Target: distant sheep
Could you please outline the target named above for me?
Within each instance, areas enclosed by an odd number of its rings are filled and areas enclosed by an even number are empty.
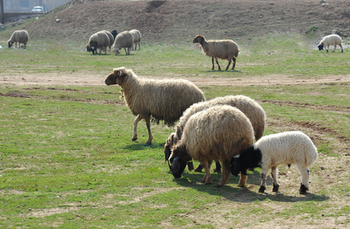
[[[214,70],[214,57],[219,68],[218,69],[220,72],[221,68],[218,62],[217,58],[223,59],[229,61],[225,71],[227,71],[231,63],[232,60],[233,62],[232,70],[234,70],[239,51],[238,45],[233,41],[231,40],[209,40],[207,41],[202,35],[198,35],[193,39],[193,43],[197,43],[201,44],[202,49],[206,55],[212,57],[212,70]]]
[[[212,184],[212,178],[210,172],[210,165],[213,160],[219,160],[222,164],[223,168],[222,177],[217,187],[221,187],[228,183],[230,174],[230,162],[232,157],[249,148],[254,142],[254,134],[252,126],[248,118],[239,110],[231,106],[223,105],[212,107],[192,115],[185,126],[181,140],[172,148],[172,152],[169,158],[168,162],[174,177],[179,178],[181,177],[187,162],[193,159],[201,162],[205,168],[205,174],[202,180],[205,184]],[[240,184],[245,182],[245,177],[241,176]]]
[[[177,141],[181,139],[183,130],[188,120],[192,115],[196,113],[217,105],[227,105],[232,106],[237,108],[245,114],[251,122],[254,130],[255,139],[257,140],[262,137],[265,129],[266,119],[266,115],[264,109],[254,100],[246,96],[242,95],[235,95],[237,96],[232,96],[218,97],[214,99],[207,101],[194,104],[189,107],[183,114],[176,128],[176,132],[170,135],[166,142],[164,151],[166,161],[170,155],[170,151],[171,147],[177,143]],[[216,164],[216,171],[220,173],[220,164],[218,161]],[[202,170],[203,166],[200,165],[195,171],[199,172]]]
[[[113,46],[114,42],[114,37],[111,32],[110,32],[106,30],[101,30],[104,32],[108,35],[109,39],[109,44],[108,48],[109,46],[109,51],[111,51],[111,47]]]
[[[26,45],[28,41],[29,37],[29,35],[27,31],[25,30],[17,30],[13,32],[10,38],[7,42],[8,42],[8,48],[11,48],[14,42],[15,44],[15,48],[17,48],[17,41],[18,43],[20,48],[20,44],[23,43],[23,48],[26,48]]]
[[[323,50],[324,46],[327,53],[329,50],[329,46],[331,45],[335,46],[334,47],[333,53],[335,50],[337,45],[340,46],[341,50],[342,54],[343,53],[342,40],[340,36],[336,34],[330,34],[332,35],[325,36],[320,42],[318,46],[319,51]]]
[[[246,175],[247,168],[256,167],[262,167],[261,178],[261,184],[259,192],[263,193],[266,188],[266,176],[270,167],[273,180],[273,192],[277,192],[279,187],[277,176],[278,171],[277,166],[281,164],[296,164],[302,177],[301,186],[299,192],[301,194],[305,194],[309,186],[309,167],[313,165],[318,155],[317,149],[310,138],[300,131],[291,131],[268,135],[263,137],[247,150],[241,153],[238,159],[232,160],[231,164],[232,174],[238,176],[239,171],[240,173]]]
[[[204,101],[205,99],[203,92],[195,85],[191,82],[186,80],[156,80],[139,78],[132,70],[122,67],[120,68],[115,68],[113,72],[109,75],[105,81],[106,85],[118,84],[122,87],[125,100],[127,105],[133,114],[133,115],[137,116],[134,121],[133,141],[137,140],[137,124],[141,119],[145,119],[149,137],[147,143],[151,144],[153,138],[150,127],[150,119],[151,117],[158,122],[163,119],[166,125],[173,125],[181,116],[186,109],[194,103]]]
[[[123,48],[124,48],[126,55],[130,55],[130,49],[132,48],[133,44],[133,39],[132,35],[129,31],[125,31],[120,33],[116,36],[116,37],[114,41],[114,51],[115,55],[116,55],[120,54],[120,50]]]
[[[118,33],[117,30],[112,30],[114,31],[111,31],[112,36],[113,34],[114,39],[112,40],[114,40]]]
[[[92,51],[93,54],[97,53],[97,49],[100,49],[100,54],[103,49],[105,51],[105,55],[107,53],[107,49],[110,45],[110,41],[109,37],[106,33],[105,31],[100,31],[96,33],[91,35],[89,41],[87,45],[87,50],[88,52]]]
[[[140,32],[138,31],[140,30],[132,29],[134,30],[130,30],[130,32],[133,38],[133,42],[135,46],[135,50],[137,50],[137,45],[139,48],[140,51],[140,44],[142,36]]]

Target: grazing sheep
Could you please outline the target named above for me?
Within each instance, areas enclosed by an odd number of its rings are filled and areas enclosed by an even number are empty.
[[[214,57],[219,68],[218,69],[220,72],[221,68],[218,62],[217,58],[223,59],[229,61],[225,71],[227,71],[230,65],[232,59],[233,63],[232,70],[234,70],[239,51],[238,45],[233,41],[231,40],[209,40],[207,41],[202,35],[198,35],[193,39],[193,43],[197,43],[201,44],[202,49],[206,55],[212,57],[212,70],[214,70]]]
[[[15,44],[15,48],[17,48],[17,41],[18,43],[20,48],[20,43],[24,43],[23,48],[26,48],[26,45],[28,41],[29,37],[29,35],[27,31],[25,30],[17,30],[13,32],[10,38],[7,42],[8,42],[8,48],[11,48],[14,42]]]
[[[117,30],[113,30],[111,33],[113,36],[114,38],[113,41],[115,38],[118,34]]]
[[[132,48],[133,44],[133,38],[130,32],[129,31],[125,31],[120,33],[116,36],[116,37],[114,41],[114,51],[115,55],[116,55],[120,54],[120,50],[123,48],[124,48],[126,55],[130,55],[130,49]]]
[[[164,152],[166,161],[170,155],[170,151],[171,147],[177,143],[177,141],[181,139],[183,130],[189,118],[194,114],[198,112],[209,108],[216,105],[229,105],[237,108],[245,114],[250,120],[254,130],[254,135],[256,140],[260,139],[263,135],[265,128],[266,119],[266,115],[264,109],[254,100],[246,96],[242,95],[235,95],[237,96],[232,96],[218,97],[214,99],[207,101],[194,104],[189,107],[183,114],[176,128],[176,132],[171,134],[167,140],[165,146]],[[216,171],[220,173],[220,163],[216,161]],[[194,170],[197,172],[201,172],[203,167],[204,166],[200,165]]]
[[[111,46],[110,45],[110,40],[108,36],[105,32],[106,31],[100,31],[96,33],[91,35],[89,41],[87,45],[87,50],[88,52],[92,51],[93,54],[97,53],[97,49],[100,49],[100,54],[102,50],[104,50],[106,55],[107,51],[107,47]]]
[[[133,38],[133,42],[135,45],[135,50],[137,50],[137,44],[139,47],[139,51],[140,49],[140,44],[142,36],[140,32],[138,31],[140,30],[132,29],[134,30],[130,30],[130,32]]]
[[[317,149],[310,138],[300,131],[292,131],[269,135],[263,137],[248,149],[240,154],[238,158],[231,161],[231,170],[233,175],[238,176],[239,171],[246,176],[246,169],[253,167],[262,167],[261,178],[261,184],[259,192],[263,193],[266,188],[266,176],[269,169],[271,168],[271,173],[273,180],[273,192],[277,192],[279,187],[277,176],[278,171],[277,166],[281,164],[296,164],[301,174],[302,178],[301,186],[299,192],[301,194],[305,194],[309,186],[309,167],[313,165],[318,155]]]
[[[106,85],[118,84],[122,87],[125,100],[127,105],[133,114],[133,115],[137,116],[134,121],[133,137],[133,141],[137,140],[137,124],[141,119],[145,119],[149,137],[147,143],[151,144],[153,138],[150,127],[150,118],[152,117],[155,121],[159,123],[159,120],[164,120],[164,123],[170,126],[179,119],[185,110],[194,103],[204,101],[205,99],[203,92],[195,85],[191,82],[186,80],[155,80],[139,78],[132,70],[122,67],[120,68],[115,68],[113,72],[109,75],[105,81]]]
[[[114,37],[111,32],[110,32],[106,30],[101,30],[104,32],[108,35],[109,39],[109,47],[108,45],[109,49],[109,53],[111,50],[112,45],[113,47],[114,41]]]
[[[197,113],[191,116],[186,125],[183,131],[183,135],[181,139],[172,149],[172,153],[168,160],[172,173],[175,178],[180,178],[186,166],[187,162],[193,159],[199,161],[204,164],[205,170],[205,174],[202,180],[205,184],[212,184],[212,179],[210,172],[210,165],[213,160],[218,160],[222,163],[223,169],[221,180],[217,186],[220,187],[228,183],[230,174],[230,162],[232,157],[237,155],[251,146],[254,141],[254,134],[252,126],[249,120],[241,111],[234,107],[226,105],[219,105]],[[245,182],[242,175],[239,183]]]
[[[332,35],[325,36],[320,42],[318,46],[319,51],[323,50],[324,46],[327,53],[329,50],[329,46],[331,45],[335,46],[334,47],[333,53],[335,50],[337,45],[340,46],[342,54],[343,52],[342,41],[341,37],[336,34],[330,34]]]

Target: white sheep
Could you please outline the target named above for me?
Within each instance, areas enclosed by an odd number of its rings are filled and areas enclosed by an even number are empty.
[[[217,105],[192,115],[188,121],[183,131],[183,135],[180,141],[172,148],[172,152],[168,160],[170,168],[175,178],[180,178],[186,166],[187,162],[193,159],[201,162],[205,168],[205,174],[202,180],[205,184],[212,184],[212,178],[210,172],[210,165],[213,160],[219,160],[222,164],[223,168],[222,177],[217,187],[223,186],[228,183],[230,174],[230,164],[231,158],[250,147],[254,141],[254,134],[252,126],[249,120],[241,111],[234,107],[226,105]],[[244,176],[241,176],[240,184],[246,182]]]
[[[248,168],[257,167],[261,167],[262,170],[261,175],[261,185],[259,191],[263,193],[266,188],[266,176],[270,167],[273,180],[273,192],[277,192],[279,187],[277,176],[278,171],[277,166],[281,164],[288,164],[288,166],[296,163],[302,177],[301,186],[299,192],[301,194],[305,194],[309,187],[309,167],[313,165],[318,155],[317,149],[310,138],[305,134],[299,131],[291,131],[268,135],[263,137],[247,150],[241,153],[238,158],[231,161],[231,170],[233,175],[238,176],[238,173],[245,175]]]
[[[97,53],[97,49],[100,49],[100,53],[99,51],[100,54],[102,50],[105,51],[105,55],[107,53],[107,49],[110,45],[110,39],[108,35],[107,35],[105,31],[100,31],[96,33],[91,35],[89,39],[89,41],[87,45],[87,50],[88,52],[92,51],[93,54]]]
[[[126,55],[130,55],[130,49],[132,48],[133,44],[133,38],[130,32],[129,31],[125,31],[120,33],[116,36],[116,37],[114,41],[114,51],[115,55],[116,55],[120,54],[120,50],[123,48],[124,48]]]
[[[133,29],[134,30],[130,30],[130,32],[133,38],[133,42],[135,45],[135,50],[137,50],[137,46],[138,46],[140,51],[140,44],[142,36],[139,30]]]
[[[217,58],[223,59],[229,61],[225,71],[227,71],[231,63],[232,60],[233,62],[232,70],[234,70],[239,51],[238,45],[233,41],[231,40],[209,40],[207,41],[202,35],[198,35],[193,39],[193,43],[198,43],[201,45],[202,49],[206,55],[212,57],[212,70],[214,70],[214,57],[219,68],[218,69],[220,72],[221,68],[218,62]]]
[[[318,46],[319,51],[323,50],[324,46],[327,52],[329,51],[329,46],[331,45],[335,46],[334,47],[333,53],[335,50],[337,45],[340,46],[341,50],[341,52],[343,52],[342,41],[341,37],[339,35],[335,34],[330,34],[332,35],[325,36],[320,42]]]
[[[133,115],[137,116],[134,121],[133,137],[133,141],[137,140],[137,124],[141,119],[145,119],[149,137],[147,143],[151,144],[153,138],[150,127],[150,118],[152,117],[155,121],[159,123],[159,120],[164,120],[164,123],[170,126],[174,124],[181,116],[186,109],[194,103],[204,101],[205,99],[203,92],[195,85],[191,82],[186,80],[156,80],[139,78],[132,70],[123,67],[119,68],[115,68],[113,72],[109,75],[105,81],[106,85],[118,84],[122,87],[125,100],[127,105],[133,114]]]
[[[217,105],[229,105],[237,108],[245,114],[251,122],[254,130],[254,135],[256,140],[260,139],[263,135],[265,129],[266,121],[266,115],[264,109],[254,100],[246,96],[242,95],[232,96],[218,97],[211,100],[198,103],[192,105],[184,112],[177,125],[175,133],[172,133],[167,140],[164,149],[165,158],[167,161],[170,155],[170,151],[171,147],[177,143],[177,141],[181,139],[183,130],[188,120],[192,115],[196,113]],[[216,171],[220,173],[220,163],[216,162]],[[199,165],[195,171],[200,172],[204,166]]]
[[[23,43],[23,48],[26,48],[26,45],[28,41],[29,37],[29,35],[27,31],[25,30],[17,30],[13,32],[10,38],[7,42],[8,42],[8,48],[12,47],[13,43],[15,43],[15,48],[17,48],[17,41],[18,43],[20,48],[20,44]]]

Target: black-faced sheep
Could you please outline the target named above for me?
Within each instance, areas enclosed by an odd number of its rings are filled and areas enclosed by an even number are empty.
[[[126,55],[130,55],[130,49],[132,48],[133,44],[133,38],[130,32],[129,31],[125,31],[120,33],[116,36],[116,37],[114,41],[114,51],[115,55],[116,55],[120,54],[120,50],[123,48],[124,48]]]
[[[17,48],[17,41],[18,43],[20,48],[20,44],[23,43],[23,48],[26,48],[26,45],[28,41],[29,37],[29,35],[27,31],[25,30],[17,30],[13,32],[10,38],[7,42],[8,42],[8,48],[11,48],[14,42],[15,44],[15,48]]]
[[[323,50],[324,46],[327,53],[329,50],[329,46],[331,45],[335,46],[334,47],[333,53],[335,50],[337,45],[340,46],[341,50],[341,52],[343,52],[342,41],[341,37],[339,35],[335,34],[330,34],[332,35],[325,36],[320,42],[318,46],[319,51]]]
[[[239,51],[238,45],[233,41],[231,40],[209,40],[207,41],[202,35],[198,35],[193,39],[193,43],[198,43],[201,45],[202,49],[206,55],[212,57],[212,70],[214,70],[214,57],[219,68],[218,69],[220,72],[221,68],[218,62],[217,58],[223,59],[229,61],[225,71],[227,71],[231,63],[232,60],[233,62],[232,70],[234,70]]]
[[[232,157],[237,155],[251,146],[254,141],[254,134],[252,126],[249,120],[241,111],[234,107],[225,105],[218,105],[192,115],[185,126],[181,140],[172,148],[172,152],[168,161],[174,177],[179,178],[181,177],[187,162],[193,159],[199,161],[204,164],[205,174],[202,180],[205,184],[212,184],[212,178],[210,172],[210,165],[213,160],[218,160],[222,163],[223,169],[221,180],[218,185],[220,187],[228,183],[230,174],[230,162]],[[247,179],[241,175],[241,179]]]
[[[97,53],[97,49],[100,49],[100,54],[103,49],[105,51],[105,55],[107,53],[107,49],[110,45],[110,40],[108,36],[105,31],[100,31],[96,33],[91,35],[89,39],[89,41],[87,45],[87,50],[89,53],[91,50],[93,54]]]
[[[170,150],[173,145],[177,143],[177,141],[181,139],[183,130],[188,120],[192,115],[196,113],[217,105],[227,105],[235,107],[242,111],[248,118],[250,120],[254,130],[254,135],[256,140],[260,139],[263,135],[265,129],[266,119],[266,115],[264,109],[254,100],[246,96],[242,95],[235,95],[237,96],[232,96],[218,97],[214,99],[207,101],[194,104],[189,107],[184,113],[176,127],[176,132],[171,134],[167,140],[165,146],[164,152],[166,161],[170,155]],[[220,163],[216,161],[216,171],[220,173]],[[199,172],[202,170],[203,166],[199,165],[195,171]]]
[[[114,39],[113,40],[115,39],[118,34],[117,30],[114,30],[110,33],[113,35]]]
[[[296,164],[302,177],[301,186],[299,192],[301,194],[305,194],[309,186],[309,167],[313,165],[318,155],[317,149],[310,138],[300,131],[291,131],[268,135],[263,137],[247,150],[241,153],[238,158],[231,160],[231,171],[234,176],[238,176],[239,171],[240,173],[246,175],[247,168],[256,167],[262,167],[261,178],[261,185],[259,191],[263,193],[266,188],[266,176],[270,167],[273,180],[273,192],[277,192],[279,187],[277,176],[277,166],[281,164]]]
[[[203,92],[195,85],[191,82],[186,80],[156,80],[139,78],[132,70],[122,67],[120,68],[115,68],[113,72],[109,75],[105,81],[106,85],[118,84],[122,87],[125,100],[127,105],[133,114],[133,115],[137,116],[134,121],[134,132],[132,140],[137,140],[137,124],[141,119],[145,119],[149,137],[147,143],[151,144],[153,138],[150,127],[150,120],[151,116],[157,122],[164,119],[164,123],[170,126],[174,124],[181,116],[186,109],[194,103],[204,101],[205,99]]]
[[[132,29],[134,30],[130,30],[130,32],[133,38],[133,42],[135,46],[135,50],[137,50],[137,45],[139,48],[140,51],[140,44],[142,36],[140,32],[138,31],[140,30]]]

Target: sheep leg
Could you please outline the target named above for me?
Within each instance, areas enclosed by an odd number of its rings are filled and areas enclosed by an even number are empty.
[[[139,114],[134,120],[134,124],[133,135],[132,141],[133,141],[137,140],[138,136],[137,138],[137,125],[140,120],[142,120],[142,118]]]
[[[229,160],[227,161],[222,162],[223,171],[222,174],[221,180],[217,186],[218,187],[222,187],[229,182],[230,172],[230,162]]]
[[[215,58],[216,62],[218,66],[218,70],[221,71],[221,68],[216,57]]]
[[[204,167],[202,163],[200,163],[196,169],[193,171],[198,172],[202,172],[203,167]]]
[[[343,48],[341,44],[339,45],[341,49],[341,53],[343,53]]]
[[[152,144],[153,136],[151,132],[150,121],[150,117],[149,117],[145,118],[145,119],[148,132],[148,135],[149,137],[147,141],[147,144],[150,145]]]
[[[214,172],[221,173],[221,166],[220,162],[216,160],[215,163],[216,161],[216,169],[215,167]]]
[[[261,193],[265,193],[264,192],[266,188],[266,172],[264,172],[264,169],[261,174],[261,185],[259,189],[260,194]]]
[[[234,70],[236,62],[236,58],[231,59],[233,60],[233,63],[232,70]]]
[[[238,185],[238,187],[243,187],[245,184],[247,180],[247,175],[241,173],[240,175],[240,179]]]
[[[214,57],[212,57],[212,70],[214,70]]]
[[[302,177],[301,187],[300,188],[299,193],[301,194],[305,194],[308,189],[309,183],[309,169],[302,166],[303,165],[298,165],[298,168]]]
[[[277,178],[277,167],[272,167],[271,169],[271,173],[273,180],[273,190],[271,191],[276,192],[277,192],[279,188],[279,186]]]
[[[204,161],[203,164],[204,164],[205,174],[202,180],[202,182],[204,182],[206,184],[211,184],[212,182],[212,177],[210,173],[210,163],[208,161]]]
[[[231,59],[230,59],[226,68],[226,72],[227,71],[231,63]]]

